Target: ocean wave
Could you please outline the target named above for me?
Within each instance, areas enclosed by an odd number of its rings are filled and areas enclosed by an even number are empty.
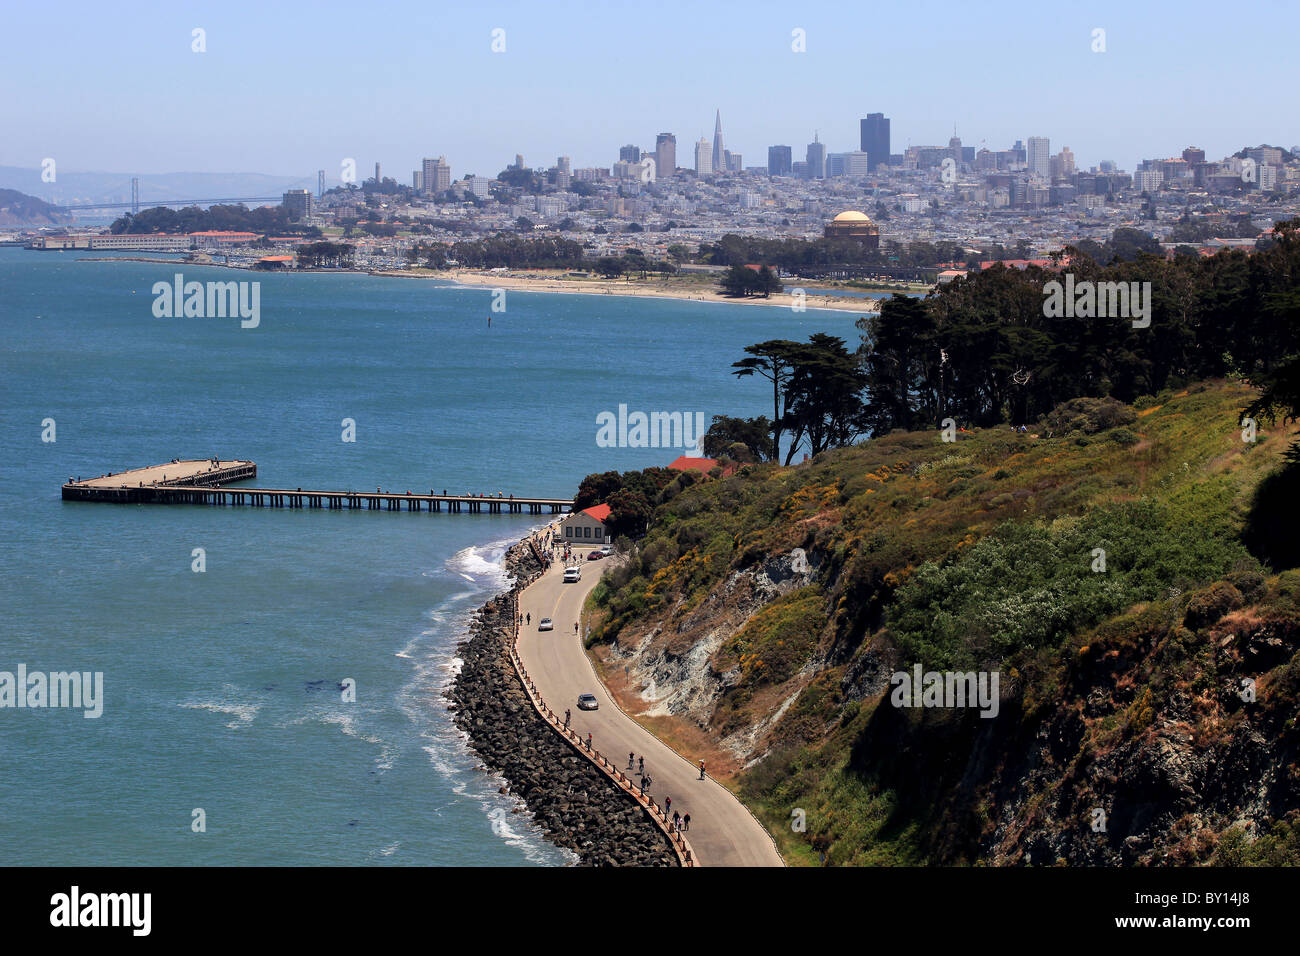
[[[188,709],[201,710],[235,718],[225,725],[230,729],[240,729],[251,725],[263,705],[259,702],[247,702],[238,703],[227,701],[190,701],[179,703],[180,708]]]

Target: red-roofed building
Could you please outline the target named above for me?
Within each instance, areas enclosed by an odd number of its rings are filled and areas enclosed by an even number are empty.
[[[717,460],[704,457],[693,457],[682,455],[667,466],[671,469],[680,471],[693,470],[706,474],[713,468],[718,466]]]
[[[561,523],[563,540],[568,544],[603,545],[609,541],[609,535],[604,524],[612,511],[608,504],[600,504],[566,516]]]

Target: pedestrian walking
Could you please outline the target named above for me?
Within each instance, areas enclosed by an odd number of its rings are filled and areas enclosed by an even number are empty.
[[[629,751],[629,758],[628,765],[627,769],[630,771],[633,767],[634,761],[634,753]]]
[[[591,748],[591,740],[592,736],[590,732],[589,732],[586,739],[586,746],[589,751]]]
[[[699,764],[699,779],[702,780],[705,778],[705,763],[702,759]]]
[[[652,784],[652,777],[648,775],[645,778],[645,785],[644,789],[648,792]]]
[[[665,815],[671,808],[671,797],[665,797]]]
[[[530,625],[531,623],[531,613],[529,612],[525,615],[526,621],[526,623]]]
[[[564,725],[567,729],[570,723],[571,713],[567,707],[565,713]]]
[[[690,814],[686,813],[683,817],[682,821],[684,830],[689,832],[690,818]]]
[[[644,755],[638,758],[638,773],[644,774]]]

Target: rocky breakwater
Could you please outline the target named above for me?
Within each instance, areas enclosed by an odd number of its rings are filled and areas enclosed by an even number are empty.
[[[678,860],[662,831],[647,817],[646,812],[563,739],[535,711],[510,660],[515,605],[513,589],[481,607],[470,627],[471,636],[457,647],[464,666],[447,692],[456,720],[488,767],[505,777],[510,792],[521,798],[550,841],[575,851],[585,866],[675,866]],[[524,541],[507,552],[506,567],[519,583],[541,569],[532,551]]]

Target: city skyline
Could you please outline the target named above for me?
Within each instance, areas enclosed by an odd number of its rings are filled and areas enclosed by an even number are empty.
[[[122,170],[145,175],[182,170],[306,175],[353,157],[361,170],[378,161],[400,182],[427,156],[446,156],[456,174],[496,175],[519,152],[543,169],[555,155],[571,155],[575,167],[611,164],[623,142],[654,152],[656,134],[668,130],[686,145],[708,136],[708,123],[726,112],[725,144],[757,167],[770,144],[792,144],[798,157],[815,132],[829,153],[859,149],[859,122],[873,112],[891,118],[893,153],[912,145],[946,143],[954,127],[965,145],[1002,150],[1033,135],[1070,145],[1082,169],[1110,159],[1125,167],[1196,144],[1215,156],[1262,142],[1289,148],[1300,138],[1294,117],[1278,108],[1299,77],[1286,46],[1300,15],[1280,5],[1265,9],[1275,28],[1263,31],[1197,16],[1208,4],[1170,5],[1177,18],[1107,3],[1048,25],[967,23],[942,6],[921,4],[905,11],[811,10],[736,20],[723,12],[666,4],[650,19],[617,11],[583,16],[583,8],[561,2],[542,13],[503,6],[431,13],[403,4],[387,17],[358,20],[345,36],[328,26],[330,18],[267,8],[251,32],[243,15],[217,7],[179,12],[160,5],[128,23],[104,9],[78,3],[56,34],[41,11],[20,9],[9,14],[18,44],[8,70],[0,120],[11,133],[0,147],[0,164],[32,168],[53,156],[65,170]],[[1252,53],[1204,83],[1210,53],[1235,39]],[[553,51],[573,43],[591,51],[579,68],[555,62]],[[96,71],[113,72],[117,97],[87,81]],[[710,64],[711,81],[692,67],[705,50]],[[637,80],[637,70],[654,63],[656,83]],[[203,29],[204,53],[192,52],[194,29]],[[1097,29],[1104,30],[1104,52],[1094,52]],[[491,52],[497,29],[502,52]]]

